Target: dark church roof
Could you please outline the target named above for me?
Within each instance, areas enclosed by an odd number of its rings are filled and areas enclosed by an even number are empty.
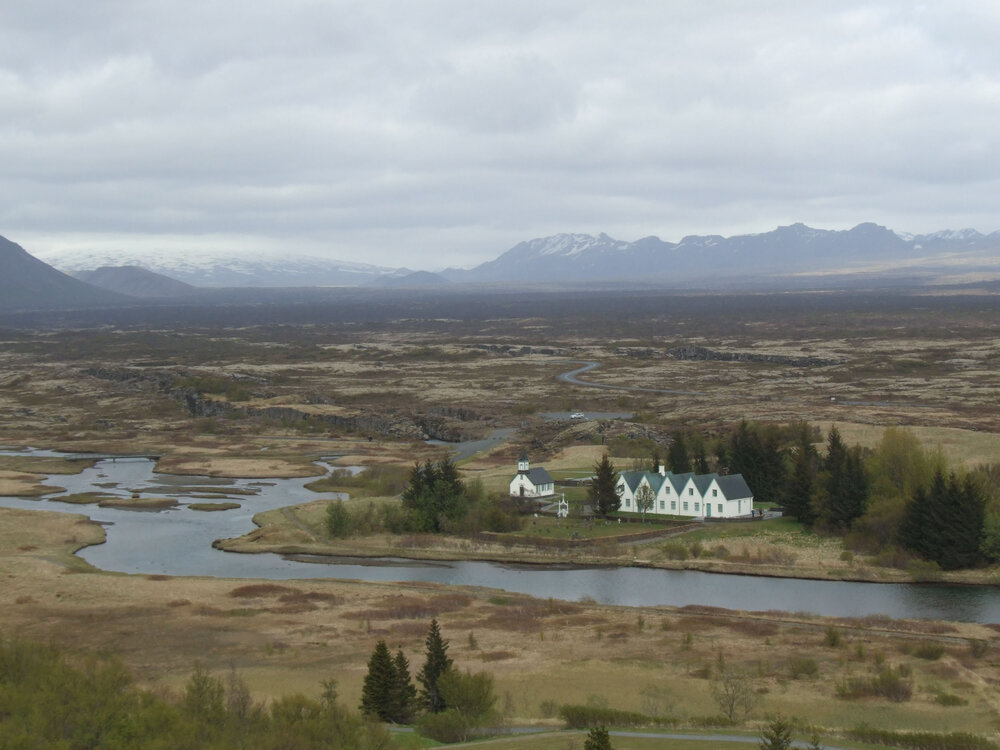
[[[526,472],[520,472],[520,474],[524,475],[536,486],[544,484],[553,484],[554,480],[545,468],[533,468]]]

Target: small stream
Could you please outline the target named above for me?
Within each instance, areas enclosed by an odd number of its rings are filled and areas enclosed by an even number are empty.
[[[337,497],[337,493],[314,493],[304,486],[316,477],[289,479],[230,479],[155,474],[153,461],[145,459],[103,460],[78,475],[50,475],[45,484],[65,487],[68,493],[99,492],[127,497],[135,490],[146,496],[171,496],[181,505],[158,511],[109,508],[60,502],[57,494],[40,500],[0,496],[1,507],[85,514],[106,527],[107,543],[82,549],[79,556],[100,569],[129,573],[276,579],[338,578],[377,581],[416,581],[495,588],[540,597],[634,606],[695,604],[743,610],[779,610],[837,616],[888,615],[895,618],[919,618],[1000,623],[1000,588],[993,586],[971,587],[927,584],[877,584],[786,579],[623,567],[537,566],[476,561],[432,562],[397,559],[341,559],[313,556],[284,557],[276,554],[232,554],[211,547],[213,540],[241,535],[253,530],[252,516],[259,512],[324,498]],[[238,509],[210,512],[189,509],[190,502],[233,502],[242,505]]]

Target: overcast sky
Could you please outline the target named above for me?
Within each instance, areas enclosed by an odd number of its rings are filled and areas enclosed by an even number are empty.
[[[68,247],[183,252],[198,250],[307,252],[343,259],[430,269],[475,265],[526,239],[562,232],[607,233],[619,239],[756,232],[799,221],[819,228],[848,228],[866,220],[914,233],[971,226],[985,232],[1000,229],[1000,5],[996,0],[937,2],[765,0],[524,0],[336,0],[0,0],[0,233],[35,252]]]

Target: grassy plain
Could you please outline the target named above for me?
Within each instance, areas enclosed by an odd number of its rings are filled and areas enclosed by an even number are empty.
[[[404,468],[447,452],[424,438],[481,438],[501,428],[514,429],[512,436],[460,466],[491,490],[505,488],[520,450],[561,478],[585,474],[606,449],[625,467],[682,425],[719,435],[743,418],[837,424],[849,442],[872,443],[886,426],[906,426],[957,463],[1000,463],[1000,326],[995,296],[844,294],[742,296],[612,295],[426,302],[366,316],[362,302],[336,315],[250,308],[226,311],[233,321],[211,324],[168,310],[154,324],[86,327],[84,315],[64,327],[6,327],[0,352],[0,446],[160,455],[161,471],[244,477],[319,476],[318,456],[340,466],[381,464]],[[238,667],[259,698],[297,691],[318,694],[320,680],[334,676],[347,703],[357,704],[365,663],[376,640],[384,638],[419,664],[428,620],[437,616],[458,665],[495,674],[501,707],[510,721],[556,724],[550,703],[606,702],[614,708],[667,713],[693,725],[718,712],[709,690],[721,662],[753,674],[761,701],[749,725],[777,711],[836,730],[866,721],[876,727],[998,732],[1000,646],[994,626],[949,623],[827,620],[791,613],[754,614],[690,608],[614,608],[583,602],[537,601],[496,591],[458,590],[436,585],[313,581],[274,582],[107,574],[92,570],[71,552],[104,536],[82,517],[2,509],[0,516],[0,633],[57,641],[79,650],[114,650],[148,684],[177,690],[197,660],[219,672]],[[720,526],[678,539],[565,551],[459,539],[373,538],[333,545],[323,532],[324,500],[259,516],[260,528],[232,544],[247,548],[457,557],[521,556],[537,561],[586,561],[817,577],[906,577],[876,570],[861,557],[842,559],[839,544],[781,523]],[[903,665],[913,673],[914,697],[906,702],[837,699],[836,685],[887,665]],[[44,475],[80,471],[76,462],[0,456],[0,494],[41,495]],[[518,748],[582,746],[580,734],[509,739],[490,744]],[[556,378],[583,360],[602,364],[581,378],[612,388],[573,386]],[[552,420],[544,412],[632,412],[625,420]],[[684,747],[674,742],[618,739],[616,748]],[[944,647],[936,660],[919,658],[914,647],[927,641]],[[539,520],[534,531],[559,538],[572,528]],[[617,529],[580,527],[572,531],[608,536]],[[842,635],[839,646],[826,645],[830,626]],[[216,392],[191,391],[192,384],[209,384]]]

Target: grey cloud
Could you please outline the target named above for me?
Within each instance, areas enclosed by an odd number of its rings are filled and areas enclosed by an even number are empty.
[[[130,243],[201,238],[211,245],[307,247],[347,259],[403,264],[417,248],[437,266],[480,262],[522,239],[558,231],[607,231],[628,240],[653,233],[673,240],[690,233],[760,231],[797,220],[837,229],[868,219],[914,232],[973,224],[985,232],[1000,226],[989,197],[1000,180],[1000,55],[996,50],[1000,13],[989,1],[915,5],[907,2],[622,2],[306,2],[69,2],[43,0],[0,7],[0,233],[19,240]]]

